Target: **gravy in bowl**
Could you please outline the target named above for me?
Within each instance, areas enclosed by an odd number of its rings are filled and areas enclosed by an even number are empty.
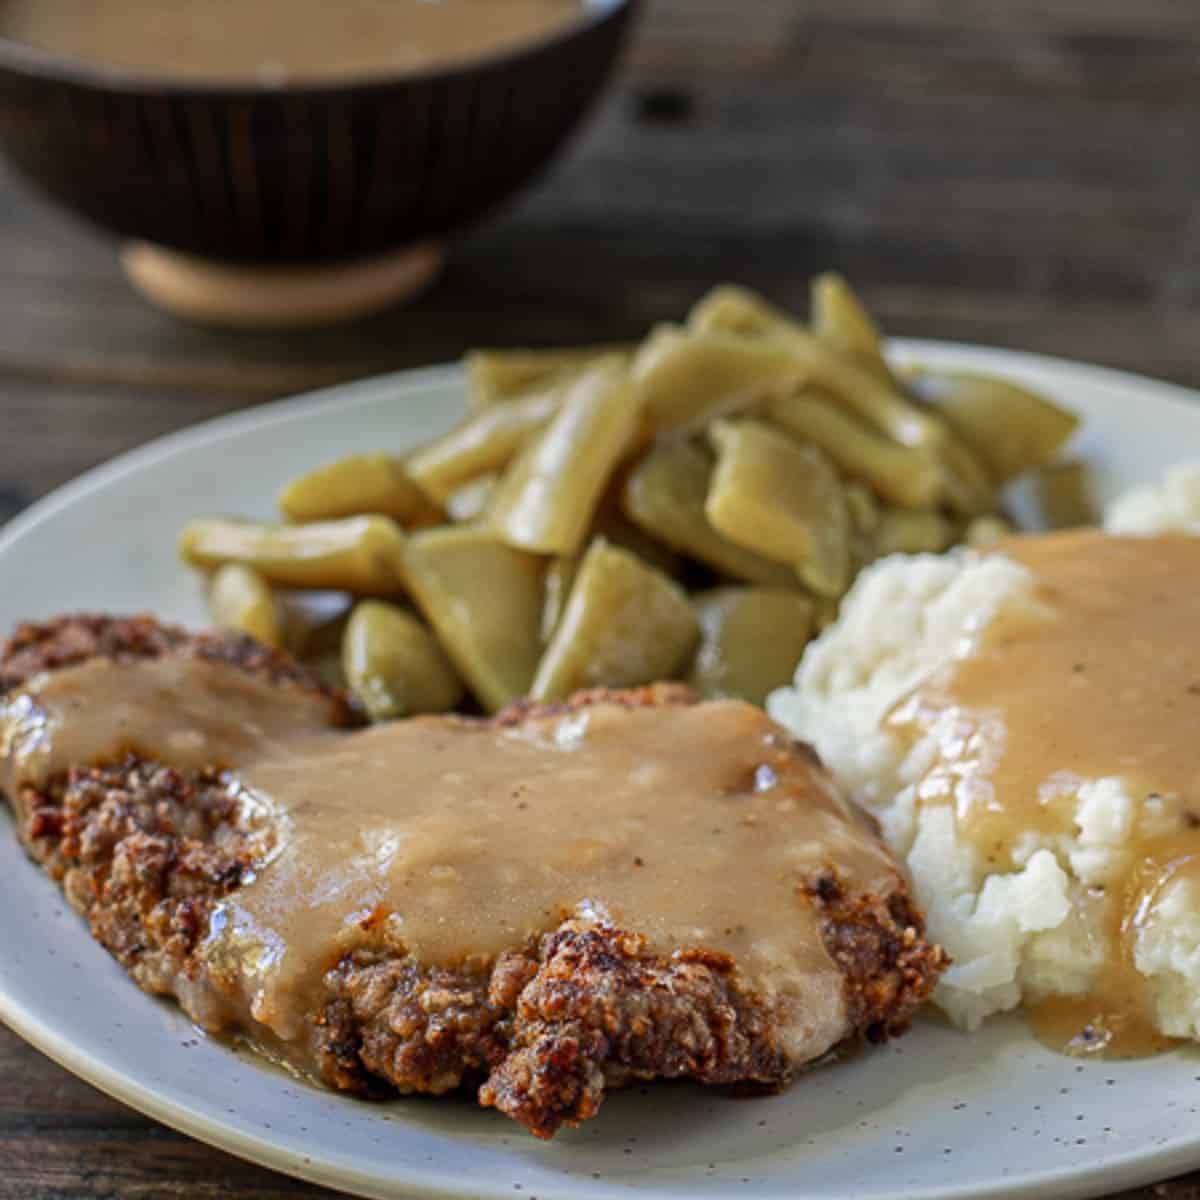
[[[325,80],[381,73],[418,72],[448,66],[552,34],[578,18],[586,7],[581,0],[201,0],[0,0],[0,37],[63,56],[156,77],[231,83]]]

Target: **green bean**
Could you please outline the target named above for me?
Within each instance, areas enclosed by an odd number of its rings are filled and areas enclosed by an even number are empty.
[[[791,351],[776,340],[747,338],[723,332],[695,333],[667,326],[648,339],[635,357],[633,371],[644,415],[647,435],[699,429],[714,417],[743,410],[773,391],[790,386],[802,373]]]
[[[986,467],[994,484],[1004,484],[1022,472],[1051,462],[1078,426],[1078,418],[1032,391],[1009,381],[975,373],[918,369],[909,373],[909,385],[917,396],[938,410],[950,426]]]
[[[692,600],[701,630],[701,639],[688,680],[704,697],[734,696],[762,705],[770,692],[789,683],[814,628],[814,601],[796,591],[747,587],[729,587],[698,593]]]
[[[305,661],[305,666],[311,671],[328,687],[344,690],[349,688],[344,674],[341,653],[337,649],[323,652],[315,657]]]
[[[815,607],[813,620],[815,629],[818,634],[824,631],[837,620],[840,610],[840,597],[819,597],[815,597]]]
[[[843,486],[850,531],[851,575],[855,575],[860,570],[877,557],[875,536],[881,517],[880,505],[873,492],[863,484],[852,481]]]
[[[901,446],[880,436],[824,395],[811,389],[768,397],[761,410],[765,417],[794,435],[819,447],[848,475],[868,483],[885,501],[905,507],[924,508],[934,504],[943,487],[943,475],[935,454],[926,449]]]
[[[452,709],[462,696],[463,688],[438,640],[414,617],[403,609],[381,601],[365,600],[356,605],[347,624],[342,645],[343,672],[349,686],[374,722],[418,714],[442,712]]]
[[[994,490],[987,471],[975,453],[955,434],[949,431],[940,448],[943,478],[943,498],[947,507],[959,516],[971,517],[988,512],[995,504]]]
[[[386,454],[358,454],[330,463],[294,480],[285,487],[279,497],[278,505],[285,518],[294,522],[314,522],[361,515],[379,514],[393,518],[406,527],[415,528],[441,523],[446,516],[409,477],[400,461]]]
[[[208,597],[210,614],[216,626],[246,633],[266,645],[275,647],[281,645],[280,628],[275,599],[268,584],[254,569],[239,563],[227,563],[217,569],[213,576]]]
[[[689,318],[689,326],[697,331],[751,334],[783,344],[795,357],[802,381],[822,389],[872,427],[904,446],[936,447],[943,439],[943,429],[907,399],[888,372],[881,372],[876,364],[864,364],[857,356],[838,349],[745,289],[723,287],[715,289],[695,308]]]
[[[1015,531],[1011,523],[1004,518],[995,514],[985,514],[970,521],[963,534],[962,540],[966,546],[980,549],[988,547],[1012,535]]]
[[[608,358],[583,371],[567,391],[560,408],[543,433],[531,443],[502,478],[488,506],[488,523],[504,541],[517,548],[544,554],[573,554],[580,550],[610,475],[633,441],[640,423],[636,392],[624,367]]]
[[[559,625],[579,569],[580,559],[576,556],[560,556],[551,560],[546,569],[544,589],[544,601],[541,624],[541,639],[544,645],[551,640]]]
[[[480,477],[502,470],[531,438],[550,423],[562,401],[562,388],[549,387],[508,403],[488,407],[469,417],[445,435],[435,439],[408,456],[405,465],[409,476],[430,496],[444,504],[453,493]]]
[[[304,661],[332,653],[340,654],[343,632],[354,603],[353,598],[345,593],[333,591],[283,592],[277,599],[277,605],[280,610],[284,646],[294,655]]]
[[[695,333],[723,333],[747,336],[759,336],[801,328],[797,322],[753,291],[736,285],[719,285],[708,292],[692,309],[687,318],[687,327]]]
[[[880,557],[896,553],[908,554],[937,553],[947,549],[954,541],[954,526],[944,515],[934,510],[920,511],[892,509],[882,513],[875,534],[875,553]]]
[[[879,503],[871,489],[855,480],[844,484],[844,497],[851,527],[856,534],[869,535],[877,528],[881,515]]]
[[[402,583],[401,562],[404,536],[398,525],[387,517],[365,516],[301,525],[272,525],[221,518],[197,519],[187,524],[179,540],[179,555],[191,566],[209,570],[229,563],[240,563],[253,568],[269,583],[283,587],[340,590],[358,594],[386,594],[396,591]]]
[[[559,626],[544,653],[533,682],[530,696],[539,701],[563,700],[577,690],[595,686],[626,687],[672,677],[691,655],[700,633],[685,592],[668,577],[643,563],[634,555],[596,539],[585,554]]]
[[[839,274],[828,272],[814,278],[811,287],[811,317],[814,333],[836,349],[853,357],[863,366],[886,379],[890,378],[890,372],[883,355],[880,331],[845,279]]]
[[[557,349],[531,350],[478,350],[468,353],[464,360],[469,404],[473,411],[516,399],[533,390],[539,390],[546,384],[560,381],[564,376],[587,366],[599,358],[617,354],[629,359],[633,348],[622,343]]]
[[[628,518],[620,506],[622,486],[618,486],[601,504],[592,527],[590,541],[592,537],[603,537],[608,543],[636,554],[642,561],[672,577],[678,576],[684,567],[680,554],[651,535]]]
[[[653,448],[632,470],[623,486],[622,505],[627,516],[656,540],[733,578],[779,587],[797,586],[798,581],[791,569],[744,548],[717,533],[704,511],[713,469],[713,459],[705,450],[690,441],[666,441]]]
[[[1061,529],[1096,524],[1096,511],[1091,498],[1086,465],[1078,460],[1041,465],[1033,474],[1033,483],[1040,515],[1048,529]]]
[[[452,522],[459,523],[485,520],[488,507],[498,482],[498,477],[494,475],[487,475],[474,480],[455,491],[445,502],[447,514]]]
[[[945,439],[944,426],[906,397],[895,383],[878,375],[849,356],[833,348],[808,332],[798,327],[778,338],[793,355],[801,369],[803,381],[825,392],[867,424],[903,446],[929,448],[939,448]]]
[[[849,517],[838,477],[827,457],[816,447],[798,442],[763,423],[750,420],[714,422],[708,434],[718,456],[706,504],[706,514],[714,527],[732,541],[765,557],[792,565],[807,586],[820,595],[839,596],[849,583],[850,539]]]
[[[404,572],[411,594],[465,683],[484,707],[494,711],[527,692],[541,653],[540,627],[543,604],[544,560],[505,545],[486,529],[466,526],[424,531],[407,540]]]

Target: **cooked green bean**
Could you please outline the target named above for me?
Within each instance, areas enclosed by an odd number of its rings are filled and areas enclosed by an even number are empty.
[[[580,559],[576,556],[560,556],[551,560],[546,569],[544,587],[544,601],[541,624],[541,639],[544,644],[551,640],[560,623],[572,588],[579,571]]]
[[[343,669],[341,650],[333,649],[306,660],[304,665],[311,671],[328,687],[347,690],[348,686]]]
[[[179,555],[191,566],[210,570],[230,562],[253,567],[268,583],[284,587],[339,590],[358,594],[377,595],[395,592],[402,584],[401,563],[404,535],[395,521],[378,515],[300,525],[273,525],[222,518],[195,519],[186,526],[179,540]]]
[[[778,338],[795,357],[802,370],[803,381],[824,391],[836,401],[852,411],[863,421],[903,446],[937,448],[945,441],[944,426],[903,394],[899,387],[889,379],[884,379],[851,357],[833,348],[805,330],[798,327]]]
[[[850,529],[851,571],[852,576],[877,557],[875,534],[881,517],[880,505],[874,493],[863,484],[852,481],[844,484],[844,494]]]
[[[641,560],[672,577],[678,576],[683,568],[682,556],[673,549],[656,539],[628,518],[620,506],[620,488],[615,493],[606,496],[597,513],[589,538],[602,537],[611,544],[636,554]]]
[[[632,469],[623,488],[622,503],[628,518],[660,542],[735,579],[781,587],[798,586],[793,570],[737,545],[714,530],[704,510],[713,468],[713,459],[704,449],[687,440],[664,442],[654,448]]]
[[[267,582],[251,567],[238,563],[227,563],[217,569],[212,578],[208,600],[211,617],[217,626],[246,633],[269,646],[281,645],[280,628],[275,599]]]
[[[340,654],[343,632],[355,599],[345,593],[332,591],[281,592],[277,599],[277,606],[280,611],[284,646],[297,657],[306,660],[316,658],[331,652]]]
[[[1025,471],[1051,462],[1078,426],[1078,418],[1030,390],[1006,380],[968,372],[920,370],[909,371],[909,385],[919,398],[934,406],[987,468],[993,483],[1001,485]]]
[[[709,438],[718,453],[705,510],[714,527],[732,541],[765,557],[794,566],[802,581],[819,595],[838,596],[848,587],[851,557],[849,516],[838,477],[828,458],[814,446],[798,442],[760,421],[717,421],[709,428]]]
[[[954,539],[954,527],[948,518],[936,511],[919,511],[892,509],[882,513],[875,534],[875,548],[877,556],[882,557],[891,554],[939,553],[949,547]]]
[[[710,419],[745,409],[766,395],[794,384],[802,371],[788,347],[773,339],[751,339],[723,332],[695,333],[667,326],[648,339],[635,358],[633,369],[648,434],[701,429]]]
[[[1032,481],[1040,515],[1047,529],[1063,529],[1096,524],[1096,511],[1090,493],[1087,469],[1084,463],[1073,460],[1043,465],[1033,472]]]
[[[475,350],[465,356],[468,398],[471,409],[477,411],[495,404],[513,400],[588,365],[598,358],[618,354],[628,358],[633,348],[622,343],[557,349],[529,350]]]
[[[904,396],[888,372],[881,372],[876,365],[866,364],[854,354],[845,352],[810,331],[751,292],[737,287],[718,287],[696,306],[689,318],[689,326],[697,331],[751,334],[783,343],[795,356],[804,381],[830,394],[837,402],[849,408],[866,423],[904,446],[936,446],[942,441],[942,430]]]
[[[751,290],[735,285],[719,285],[708,292],[689,312],[686,323],[688,328],[697,333],[723,333],[758,336],[800,328],[799,323]]]
[[[365,706],[375,718],[453,705],[462,685],[489,711],[530,692],[553,699],[590,683],[619,686],[687,672],[705,694],[744,694],[758,701],[790,675],[805,639],[835,620],[843,592],[862,568],[884,553],[940,551],[953,543],[986,546],[1010,532],[996,491],[1018,472],[1043,469],[1031,482],[1053,526],[1091,518],[1080,466],[1054,463],[1077,420],[1021,386],[968,372],[892,371],[878,326],[843,277],[828,272],[811,284],[811,325],[742,287],[716,287],[694,306],[683,325],[659,325],[638,345],[472,352],[465,360],[471,414],[454,428],[404,457],[384,452],[351,455],[292,481],[279,496],[284,526],[216,519],[191,522],[180,537],[180,555],[212,575],[211,604],[216,619],[288,647],[333,678],[343,678],[342,659]],[[333,605],[320,620],[305,611],[320,588]],[[678,581],[710,590],[687,602]]]
[[[408,474],[429,496],[444,504],[453,493],[480,477],[502,470],[531,438],[549,424],[561,404],[563,393],[561,388],[549,387],[508,403],[489,407],[467,418],[453,429],[409,455],[405,463]]]
[[[484,707],[494,711],[527,692],[541,653],[540,627],[543,604],[544,560],[506,545],[485,529],[464,526],[423,531],[408,539],[405,556],[405,575],[410,592],[465,683]]]
[[[342,663],[345,680],[374,722],[423,713],[443,712],[453,708],[462,696],[463,687],[436,638],[414,616],[397,606],[381,601],[365,600],[356,605],[347,624],[342,645]]]
[[[692,600],[701,630],[701,639],[688,680],[704,697],[736,696],[761,705],[772,690],[789,684],[814,628],[814,601],[796,591],[749,587],[729,587],[698,593]]]
[[[285,518],[296,523],[331,520],[352,516],[378,514],[391,517],[410,529],[444,522],[445,514],[408,475],[399,459],[385,454],[358,454],[330,463],[292,481],[280,493],[278,505]]]
[[[840,598],[830,597],[816,597],[813,622],[817,634],[821,633],[837,620],[840,609]]]
[[[987,471],[975,453],[954,433],[949,431],[940,448],[943,478],[943,498],[947,507],[959,516],[970,517],[983,514],[994,506],[995,496]]]
[[[484,519],[498,480],[496,475],[486,475],[467,484],[455,491],[445,502],[447,514],[453,523],[463,523]]]
[[[871,485],[885,501],[904,507],[925,508],[935,503],[943,487],[943,474],[936,456],[929,450],[898,445],[870,429],[826,396],[812,389],[768,397],[761,410],[765,417],[794,435],[819,447],[847,474]]]
[[[640,425],[637,393],[623,365],[608,358],[590,367],[567,389],[560,408],[542,434],[527,447],[501,479],[488,505],[488,523],[500,538],[516,548],[544,554],[573,554],[580,550],[611,473],[631,445]]]
[[[881,514],[880,506],[873,492],[863,484],[852,480],[844,485],[844,497],[851,527],[855,533],[869,535],[877,528]]]
[[[869,426],[903,446],[931,451],[953,441],[944,425],[907,397],[883,359],[879,331],[841,276],[824,275],[813,282],[813,317],[816,331],[812,333],[753,293],[738,287],[717,287],[692,310],[688,327],[698,332],[748,335],[782,344],[794,355],[805,383],[826,394],[826,401],[850,410]],[[978,463],[973,471],[965,453],[974,443],[959,430],[967,445],[954,447],[942,471],[944,489],[952,505],[963,511],[981,511],[982,491]],[[925,494],[919,501],[886,495],[891,502],[919,508],[931,502]],[[833,445],[821,441],[823,434],[795,431],[833,455]],[[929,488],[927,463],[923,487]]]
[[[995,514],[986,514],[975,518],[968,524],[963,534],[962,542],[969,547],[982,549],[992,545],[1016,532],[1010,522]]]
[[[891,375],[883,355],[880,331],[845,279],[839,274],[828,272],[815,277],[811,286],[811,320],[814,333],[835,348],[857,359],[860,364],[886,379]]]
[[[700,632],[684,590],[662,573],[646,565],[634,555],[597,538],[585,554],[561,620],[538,666],[530,695],[540,701],[560,701],[580,689],[595,686],[626,687],[672,677],[692,654]]]

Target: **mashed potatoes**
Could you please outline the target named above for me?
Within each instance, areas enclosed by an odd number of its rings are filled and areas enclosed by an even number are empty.
[[[1167,532],[1180,532],[1200,535],[1200,463],[1190,463],[1171,468],[1159,483],[1145,485],[1132,489],[1117,499],[1105,513],[1104,527],[1111,532],[1125,534],[1149,534]]]
[[[792,687],[776,691],[767,704],[772,715],[812,744],[854,797],[877,816],[889,843],[907,865],[933,935],[955,959],[934,998],[957,1023],[972,1029],[990,1014],[1033,1000],[1092,992],[1113,954],[1113,910],[1145,847],[1164,834],[1183,836],[1196,825],[1178,794],[1135,794],[1119,774],[1069,780],[1055,802],[1066,805],[1067,819],[1053,829],[1036,820],[1011,830],[1003,854],[995,860],[964,834],[960,815],[972,802],[970,779],[958,779],[949,804],[928,801],[941,747],[956,735],[945,712],[919,738],[902,738],[884,719],[902,699],[940,670],[973,654],[990,622],[1040,622],[1049,618],[1034,572],[1009,558],[958,551],[942,556],[891,557],[864,571],[846,599],[840,618],[807,650]],[[1145,989],[1153,1025],[1171,1036],[1200,1037],[1200,892],[1191,872],[1165,873],[1148,898],[1130,950]],[[1200,531],[1200,468],[1173,471],[1160,487],[1132,492],[1112,507],[1109,528],[1147,533],[1162,529]],[[1064,679],[1063,705],[1072,702]],[[1003,747],[1003,729],[992,744]]]

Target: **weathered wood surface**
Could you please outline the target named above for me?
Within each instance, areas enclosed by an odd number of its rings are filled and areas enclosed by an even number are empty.
[[[125,288],[111,246],[34,201],[22,185],[0,170],[0,520],[86,467],[167,430],[268,398],[347,378],[452,358],[472,344],[555,344],[628,335],[678,313],[713,280],[735,279],[760,288],[782,303],[803,306],[809,274],[830,265],[849,273],[891,331],[1027,348],[1098,361],[1200,385],[1200,163],[1197,153],[1200,6],[1185,0],[751,0],[652,0],[621,80],[558,168],[502,217],[459,243],[443,281],[419,304],[356,327],[303,336],[235,335],[181,325],[150,310]],[[33,1200],[73,1197],[284,1197],[320,1193],[198,1145],[99,1095],[0,1029],[0,1195]],[[1197,1200],[1200,1176],[1126,1196]]]

